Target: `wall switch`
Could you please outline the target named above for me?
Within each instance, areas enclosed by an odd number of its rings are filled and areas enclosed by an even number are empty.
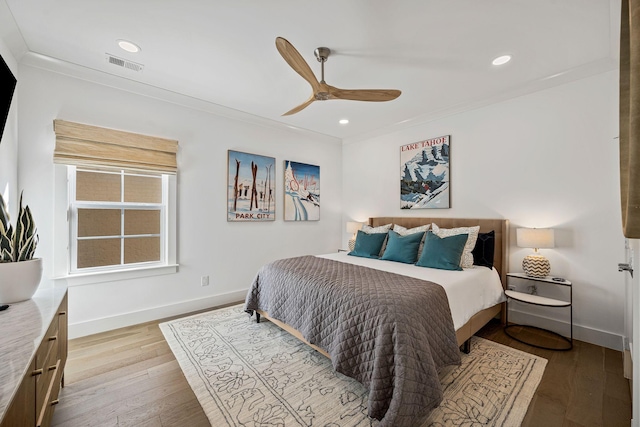
[[[209,277],[208,275],[206,276],[201,276],[201,286],[208,286],[209,284]]]

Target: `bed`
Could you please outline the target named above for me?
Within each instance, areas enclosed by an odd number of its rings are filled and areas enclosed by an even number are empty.
[[[331,359],[336,370],[359,381],[369,388],[369,416],[381,420],[380,425],[408,426],[425,416],[440,403],[442,396],[436,372],[443,367],[460,362],[458,347],[468,343],[469,338],[491,319],[501,314],[507,261],[508,221],[501,219],[412,218],[407,217],[378,217],[369,219],[369,226],[376,227],[391,223],[408,228],[434,223],[443,228],[480,226],[480,233],[495,232],[494,269],[477,267],[459,272],[435,272],[436,281],[451,281],[453,285],[431,284],[410,271],[410,267],[423,272],[433,270],[386,261],[362,259],[341,253],[315,257],[299,257],[278,261],[261,268],[247,297],[246,310],[268,319]],[[457,295],[463,295],[458,279],[466,275],[477,281],[494,275],[493,296],[477,305],[478,297],[470,298],[477,307],[467,310],[468,302],[459,302]],[[368,296],[361,296],[363,288],[374,289]],[[479,290],[480,297],[488,292]],[[345,286],[335,286],[335,280]],[[342,316],[346,310],[350,319]],[[423,299],[423,293],[430,299]]]

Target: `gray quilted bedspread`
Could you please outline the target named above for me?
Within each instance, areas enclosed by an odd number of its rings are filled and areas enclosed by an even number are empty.
[[[368,415],[381,421],[380,426],[418,426],[431,410],[440,404],[443,394],[437,371],[442,367],[460,363],[460,356],[447,297],[443,288],[437,284],[409,277],[312,256],[305,256],[275,261],[261,267],[246,298],[245,309],[249,312],[259,309],[299,330],[307,341],[324,349],[329,353],[335,370],[360,382],[369,389]]]

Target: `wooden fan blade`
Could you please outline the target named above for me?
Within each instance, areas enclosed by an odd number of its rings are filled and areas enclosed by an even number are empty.
[[[334,87],[330,87],[330,94],[332,99],[338,99],[373,102],[381,102],[393,100],[400,96],[401,92],[400,90],[377,89],[357,89],[353,90],[345,89],[339,89]]]
[[[297,113],[305,108],[315,101],[315,97],[312,95],[308,100],[294,108],[283,114],[282,115],[282,116],[286,116],[291,115]]]
[[[319,83],[310,67],[298,51],[294,48],[292,44],[282,37],[276,37],[276,46],[279,52],[286,62],[301,76],[307,81],[309,82],[315,92],[319,88]]]

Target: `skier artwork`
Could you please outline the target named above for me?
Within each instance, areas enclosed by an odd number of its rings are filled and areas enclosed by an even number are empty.
[[[401,209],[450,208],[450,196],[449,192],[450,180],[450,135],[447,135],[401,146],[401,151],[400,155],[401,161],[400,186]]]
[[[319,166],[312,165],[290,161],[285,161],[285,168],[284,181],[285,191],[284,220],[289,221],[311,221],[320,219],[320,185]]]
[[[275,221],[275,158],[229,150],[228,151],[228,188],[227,221]]]

